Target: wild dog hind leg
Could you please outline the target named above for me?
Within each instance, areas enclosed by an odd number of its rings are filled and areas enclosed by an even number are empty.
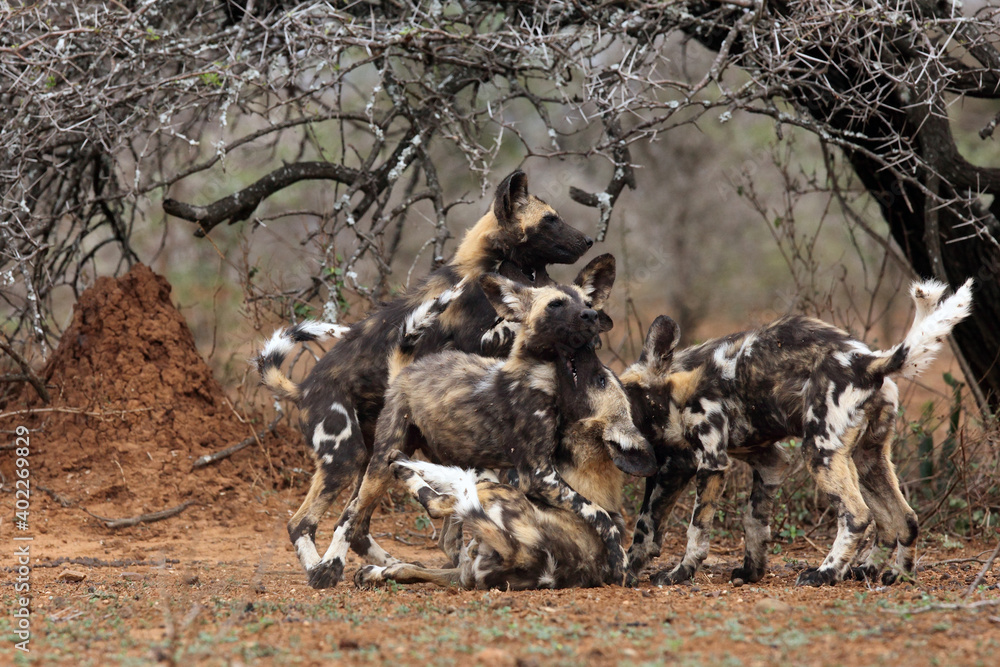
[[[757,582],[765,575],[767,567],[767,545],[771,538],[770,522],[772,517],[775,495],[784,477],[789,465],[789,456],[781,447],[774,443],[769,443],[746,458],[753,470],[752,488],[744,516],[745,554],[743,565],[732,572],[731,580],[740,579],[747,583]]]
[[[818,430],[825,435],[817,437],[815,428],[807,424],[807,434],[803,441],[803,457],[821,493],[825,493],[831,504],[837,510],[838,526],[837,535],[830,551],[819,568],[808,568],[799,574],[795,584],[817,586],[836,583],[844,578],[872,520],[872,513],[865,503],[859,486],[858,473],[851,455],[853,444],[859,436],[859,426],[849,427],[840,438],[823,428]]]
[[[851,569],[854,578],[874,580],[882,569],[886,555],[896,549],[896,559],[892,568],[882,574],[882,583],[889,586],[901,576],[912,576],[914,572],[914,548],[918,532],[918,523],[916,515],[902,494],[891,458],[891,437],[896,415],[896,385],[890,380],[884,385],[881,398],[885,400],[875,402],[866,412],[870,415],[868,424],[852,456],[858,472],[862,496],[872,512],[876,528],[871,549],[861,565]]]

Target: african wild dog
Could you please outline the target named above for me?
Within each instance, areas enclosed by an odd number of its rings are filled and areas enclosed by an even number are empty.
[[[754,583],[765,575],[769,522],[775,494],[789,461],[777,441],[800,436],[805,464],[838,514],[838,531],[833,547],[819,568],[805,569],[796,580],[799,585],[833,584],[847,576],[874,579],[884,563],[882,548],[897,549],[895,565],[881,579],[887,585],[913,572],[917,517],[902,496],[890,457],[890,438],[898,403],[898,388],[889,375],[914,376],[928,364],[954,326],[971,312],[971,280],[942,302],[945,285],[932,281],[914,284],[910,290],[917,309],[913,325],[902,343],[884,351],[873,351],[841,330],[819,320],[798,316],[785,317],[760,329],[734,334],[674,353],[679,333],[676,323],[662,315],[651,325],[641,357],[621,375],[641,431],[654,447],[661,470],[648,481],[629,556],[634,573],[659,553],[668,512],[691,478],[696,477],[696,500],[689,528],[686,553],[677,567],[651,575],[652,583],[679,583],[691,578],[708,553],[710,528],[731,456],[747,461],[753,469],[753,483],[745,519],[745,563],[732,572],[732,578]],[[876,537],[861,567],[850,568],[873,519]]]
[[[373,586],[390,579],[401,584],[428,582],[444,586],[485,589],[492,588],[519,590],[537,588],[593,587],[608,582],[610,574],[605,542],[596,530],[577,513],[549,505],[477,471],[410,460],[397,450],[390,455],[391,471],[424,506],[432,517],[452,517],[462,523],[470,542],[462,548],[455,568],[431,569],[405,563],[383,566],[369,565],[358,570],[353,580],[360,587]],[[624,475],[619,468],[623,452],[634,457],[636,452],[615,443],[623,439],[642,441],[631,417],[628,398],[615,375],[601,364],[594,353],[577,355],[575,393],[585,399],[576,403],[583,418],[568,421],[553,455],[555,470],[571,487],[617,518],[623,499]],[[649,465],[653,454],[646,450]],[[623,467],[635,469],[634,463]]]
[[[301,408],[300,425],[317,463],[309,493],[288,524],[289,535],[313,588],[332,584],[325,574],[315,543],[316,526],[343,488],[359,481],[369,461],[376,421],[383,405],[388,375],[388,356],[398,343],[403,322],[463,280],[473,281],[421,337],[412,354],[417,357],[446,348],[505,357],[512,343],[511,328],[500,321],[475,279],[485,273],[494,271],[536,284],[551,284],[545,269],[549,263],[574,263],[593,245],[593,240],[566,224],[551,207],[528,193],[525,173],[516,170],[501,182],[489,211],[467,232],[453,259],[428,277],[416,289],[373,312],[350,328],[309,321],[275,333],[256,360],[264,383],[279,396],[291,399]],[[323,357],[300,385],[294,383],[279,370],[294,343],[324,339],[332,335],[343,339]],[[384,552],[371,540],[367,554],[376,561],[385,559]]]
[[[614,260],[609,255],[594,259],[578,276],[575,287],[564,286],[529,288],[494,274],[480,277],[480,284],[501,317],[521,323],[510,356],[505,360],[451,351],[427,356],[392,374],[383,412],[378,421],[374,450],[364,479],[336,526],[334,540],[321,565],[327,569],[326,580],[334,582],[341,578],[348,546],[364,557],[371,515],[392,481],[390,454],[397,449],[408,455],[419,448],[434,462],[470,467],[500,469],[516,468],[521,491],[538,496],[551,505],[576,512],[597,530],[604,544],[610,581],[623,584],[628,570],[618,522],[606,511],[569,487],[556,472],[553,461],[560,419],[557,391],[564,373],[569,384],[578,381],[574,352],[580,349],[585,356],[593,355],[592,341],[599,331],[597,312],[584,300],[589,296],[594,307],[601,307],[610,291]],[[656,469],[649,445],[634,432],[620,429],[605,433],[611,445],[620,449],[619,464],[632,474],[651,474]]]

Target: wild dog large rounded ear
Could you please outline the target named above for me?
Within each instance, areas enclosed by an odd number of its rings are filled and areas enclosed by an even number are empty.
[[[581,270],[573,283],[582,289],[589,306],[600,311],[608,299],[616,277],[616,261],[613,255],[609,253],[605,253],[594,258]]]
[[[679,340],[680,334],[679,326],[669,316],[661,315],[656,318],[650,327],[638,362],[655,371],[664,372],[668,369],[672,361],[673,354]]]
[[[525,319],[530,309],[532,297],[530,289],[495,273],[482,274],[479,280],[482,289],[499,316],[508,321],[521,322]]]
[[[518,224],[517,210],[528,202],[527,176],[522,170],[516,170],[510,174],[498,185],[495,195],[493,206],[494,213],[501,227]]]

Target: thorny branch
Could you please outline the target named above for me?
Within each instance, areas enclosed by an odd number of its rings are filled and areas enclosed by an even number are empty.
[[[0,109],[6,121],[0,135],[0,282],[7,334],[26,360],[41,357],[59,336],[53,292],[66,285],[77,295],[97,274],[118,273],[141,258],[131,243],[137,228],[163,211],[197,224],[201,235],[226,222],[287,219],[261,208],[275,193],[304,180],[324,180],[326,196],[294,210],[312,226],[305,240],[322,258],[312,282],[260,297],[291,315],[292,305],[318,299],[328,320],[339,317],[346,289],[374,300],[383,296],[401,236],[425,233],[435,264],[445,260],[452,212],[472,186],[484,191],[500,155],[601,158],[607,185],[592,195],[575,186],[566,195],[598,210],[599,237],[603,238],[622,190],[635,185],[631,147],[714,113],[721,121],[742,110],[807,130],[848,157],[875,196],[895,187],[884,213],[927,206],[941,212],[942,248],[970,239],[1000,254],[1000,225],[979,197],[999,194],[1000,169],[972,164],[958,152],[945,111],[955,95],[1000,99],[1000,54],[989,37],[997,32],[997,8],[988,6],[969,14],[947,1],[749,0],[653,2],[422,1],[413,3],[258,0],[251,5],[229,0],[68,3],[47,0],[0,14]],[[674,33],[714,51],[708,71],[678,78],[663,43]],[[363,265],[377,274],[368,285],[358,274]]]

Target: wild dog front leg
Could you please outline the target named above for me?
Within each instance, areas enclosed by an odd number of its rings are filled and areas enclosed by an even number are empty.
[[[572,511],[577,514],[596,530],[605,546],[609,570],[606,582],[618,585],[633,586],[638,582],[628,568],[628,555],[622,544],[624,521],[619,513],[612,514],[575,491],[561,478],[551,464],[544,464],[531,470],[518,472],[522,491],[527,495],[539,495],[552,506]]]
[[[725,469],[720,470],[700,470],[696,475],[696,500],[687,534],[688,538],[687,547],[682,561],[672,570],[664,570],[651,576],[649,581],[656,585],[681,583],[690,580],[708,555],[711,526],[718,504],[725,486]]]
[[[634,575],[638,576],[649,561],[660,555],[668,517],[677,499],[687,486],[697,470],[693,455],[688,451],[668,456],[665,463],[654,477],[647,478],[643,503],[638,516],[631,546],[628,551],[629,566]]]

